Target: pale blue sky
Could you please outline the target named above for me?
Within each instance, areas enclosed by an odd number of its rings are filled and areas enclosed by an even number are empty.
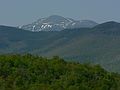
[[[93,20],[100,23],[103,22],[110,21],[112,20],[120,22],[120,0],[0,0],[0,25],[9,25],[14,26],[21,25],[25,24],[30,23],[40,18],[45,17],[52,15],[60,15],[66,17],[70,17],[74,19],[78,19],[81,20],[86,19]]]

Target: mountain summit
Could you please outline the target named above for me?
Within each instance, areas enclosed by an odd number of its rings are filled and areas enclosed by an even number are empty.
[[[98,24],[96,22],[89,20],[75,20],[70,18],[66,18],[58,15],[54,15],[44,18],[39,19],[36,21],[30,24],[26,25],[24,25],[18,28],[20,28],[25,30],[34,31],[32,32],[47,31],[60,31],[65,29],[69,29],[73,28],[71,29],[76,28],[90,28],[95,26]]]

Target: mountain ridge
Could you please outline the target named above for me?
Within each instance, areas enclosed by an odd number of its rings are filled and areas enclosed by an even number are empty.
[[[106,22],[108,23],[104,23],[92,28],[87,28],[69,29],[63,30],[59,32],[57,31],[48,32],[44,31],[38,32],[33,32],[16,28],[12,27],[8,28],[10,27],[5,26],[1,28],[0,26],[0,54],[23,53],[29,53],[42,56],[50,57],[58,55],[66,60],[75,60],[83,63],[88,62],[89,62],[102,65],[105,69],[110,70],[108,71],[120,72],[119,66],[120,64],[120,54],[119,56],[120,50],[120,28],[120,24],[115,22],[116,23]],[[109,28],[104,28],[107,26]]]

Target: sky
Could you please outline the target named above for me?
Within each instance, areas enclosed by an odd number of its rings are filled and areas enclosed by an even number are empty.
[[[120,22],[120,0],[0,0],[0,25],[17,26],[27,24],[35,21],[40,18],[47,17],[51,15],[60,15],[66,17],[72,18],[76,20],[91,20],[95,21],[99,23],[110,21],[115,21]]]

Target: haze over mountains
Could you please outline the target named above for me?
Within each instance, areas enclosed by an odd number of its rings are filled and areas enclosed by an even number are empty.
[[[65,29],[80,28],[85,28],[83,27],[88,28],[90,28],[95,26],[99,24],[95,22],[90,20],[75,20],[71,18],[66,18],[61,16],[55,15],[53,15],[45,18],[38,19],[37,21],[36,21],[30,24],[21,26],[19,28],[26,30],[35,31],[33,32],[44,31],[60,31]]]
[[[108,70],[118,72],[120,72],[120,67],[119,69],[120,61],[120,23],[114,22],[115,21],[111,21],[109,22],[103,23],[98,25],[94,27],[88,28],[68,29],[62,30],[58,32],[59,31],[45,32],[44,31],[38,32],[33,32],[17,28],[16,27],[0,26],[0,54],[15,53],[32,53],[32,54],[50,57],[56,55],[57,55],[66,59],[67,60],[74,60],[82,62],[88,62],[101,64],[105,68]]]

